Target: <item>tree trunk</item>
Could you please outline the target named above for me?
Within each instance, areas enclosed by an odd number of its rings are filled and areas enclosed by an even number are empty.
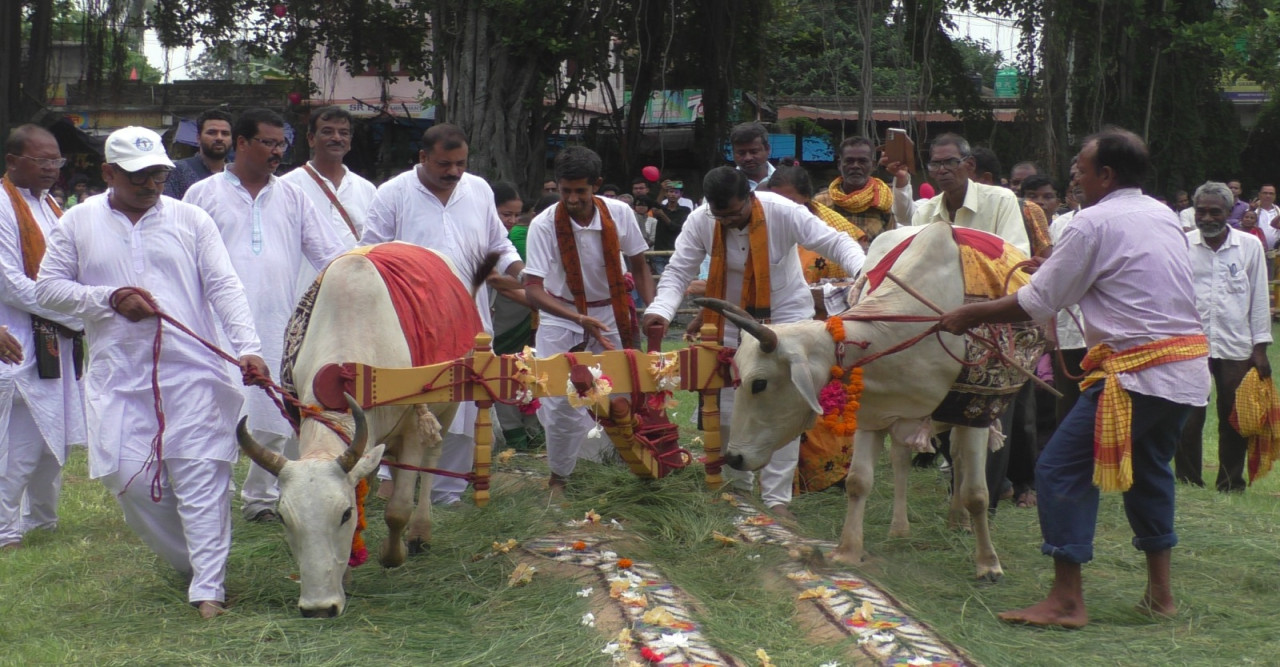
[[[862,35],[861,88],[861,97],[859,113],[859,135],[878,143],[875,133],[872,99],[873,87],[872,39],[873,0],[861,0],[859,7],[859,17]]]
[[[21,108],[20,79],[18,75],[19,67],[0,66],[0,94],[5,100],[0,106],[0,138],[7,138],[12,128],[21,123]],[[20,63],[22,54],[21,44],[22,2],[12,1],[4,3],[0,11],[0,44],[3,44],[3,60],[7,63]]]
[[[51,45],[52,0],[32,0],[31,4],[33,8],[30,37],[25,62],[25,70],[22,80],[22,89],[18,105],[19,115],[18,122],[25,122],[36,115],[43,107],[47,99],[48,67]],[[9,4],[20,5],[23,3],[14,1]]]

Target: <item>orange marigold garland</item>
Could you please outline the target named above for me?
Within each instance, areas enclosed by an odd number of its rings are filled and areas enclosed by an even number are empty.
[[[351,549],[348,562],[349,567],[356,567],[366,562],[368,558],[368,552],[362,534],[366,526],[365,500],[369,489],[369,485],[367,479],[361,479],[355,488],[356,498],[357,520],[355,530],[353,534]]]
[[[862,369],[856,367],[850,370],[847,384],[841,384],[846,371],[841,366],[835,365],[830,368],[831,380],[819,391],[819,405],[823,408],[822,423],[833,433],[840,436],[852,435],[857,429],[857,412],[860,406],[860,397],[863,390]],[[826,330],[838,346],[845,342],[845,331],[842,319],[838,316],[833,316],[826,321]]]

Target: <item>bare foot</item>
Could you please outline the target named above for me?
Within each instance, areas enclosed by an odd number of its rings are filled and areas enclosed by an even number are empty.
[[[209,620],[226,613],[227,609],[224,603],[220,601],[209,600],[198,603],[197,609],[202,619]]]
[[[559,502],[565,499],[568,477],[552,473],[549,480],[548,485],[550,499],[554,502]]]
[[[779,503],[768,507],[768,512],[778,519],[794,522],[797,521],[796,515],[792,512],[786,504]]]
[[[998,617],[1005,622],[1017,624],[1025,624],[1040,627],[1061,627],[1071,629],[1081,628],[1088,623],[1088,617],[1087,612],[1083,606],[1063,602],[1053,598],[1048,598],[1027,608],[1000,613]]]
[[[1149,592],[1143,598],[1141,602],[1136,605],[1136,610],[1146,615],[1161,618],[1172,618],[1176,616],[1177,612],[1176,604],[1172,598],[1156,600]]]

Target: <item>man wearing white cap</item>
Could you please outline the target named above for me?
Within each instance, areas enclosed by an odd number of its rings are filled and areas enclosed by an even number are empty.
[[[263,342],[263,355],[272,369],[280,369],[286,326],[299,300],[296,285],[304,260],[318,271],[355,244],[352,236],[343,241],[335,227],[318,212],[302,189],[273,175],[288,147],[281,115],[266,109],[250,109],[240,114],[232,128],[237,160],[220,173],[192,185],[182,200],[200,207],[214,218],[236,272],[244,284],[257,331]],[[297,439],[292,427],[268,395],[254,387],[244,388],[245,410],[255,439],[273,452],[297,457]],[[250,521],[274,521],[279,493],[277,476],[252,463],[241,490],[243,516]]]
[[[68,446],[85,442],[83,403],[76,360],[83,326],[80,319],[49,311],[36,305],[35,277],[45,250],[45,238],[57,224],[62,212],[48,193],[65,161],[54,136],[36,125],[22,125],[12,132],[5,143],[4,197],[0,197],[0,322],[19,337],[24,354],[21,364],[0,369],[0,549],[16,549],[30,530],[56,528],[62,466]]]
[[[230,492],[232,466],[237,454],[232,434],[242,401],[233,369],[190,337],[168,328],[157,358],[152,354],[157,321],[151,302],[205,339],[215,339],[220,324],[239,360],[242,377],[268,373],[245,294],[212,218],[198,208],[160,194],[173,167],[156,132],[129,126],[108,136],[102,175],[110,190],[69,211],[52,231],[35,289],[39,306],[84,320],[91,355],[86,382],[90,477],[102,479],[124,510],[126,522],[156,553],[189,578],[188,599],[206,619],[224,612],[226,562],[230,547]],[[157,421],[162,410],[165,425],[161,440]],[[153,394],[153,368],[160,395]]]

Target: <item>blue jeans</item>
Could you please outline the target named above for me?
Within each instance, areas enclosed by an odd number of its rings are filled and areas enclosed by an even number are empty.
[[[1043,538],[1042,553],[1067,562],[1084,563],[1092,560],[1100,491],[1093,485],[1094,459],[1094,427],[1099,395],[1104,383],[1100,382],[1082,394],[1040,454],[1035,473],[1039,516]],[[1173,527],[1175,484],[1170,463],[1191,407],[1156,397],[1130,392],[1133,407],[1132,450],[1133,486],[1122,494],[1125,512],[1134,534],[1133,546],[1141,551],[1156,552],[1171,548],[1178,543]]]

